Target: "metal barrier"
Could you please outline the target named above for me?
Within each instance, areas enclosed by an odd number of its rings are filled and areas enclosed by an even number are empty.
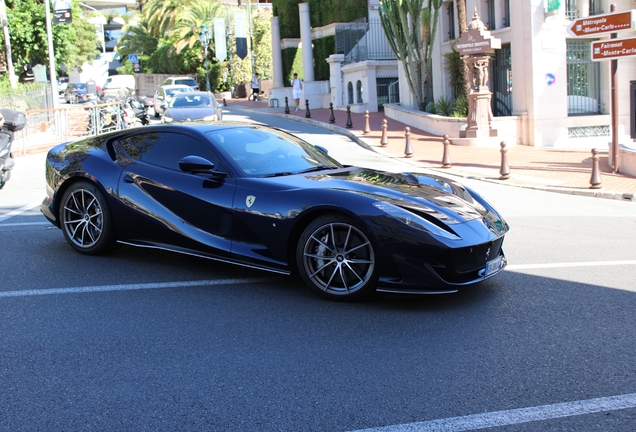
[[[27,147],[42,146],[53,146],[63,142],[74,141],[86,137],[95,136],[124,128],[124,121],[119,101],[100,104],[89,104],[68,106],[54,109],[26,110],[27,124],[25,128],[16,134],[15,148],[20,156],[26,153]]]

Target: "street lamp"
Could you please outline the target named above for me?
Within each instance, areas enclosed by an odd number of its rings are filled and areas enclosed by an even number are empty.
[[[199,33],[199,40],[204,48],[205,63],[206,77],[206,91],[210,93],[210,85],[208,71],[208,55],[207,55],[210,38],[210,33],[206,24],[205,23],[201,25],[201,30]]]

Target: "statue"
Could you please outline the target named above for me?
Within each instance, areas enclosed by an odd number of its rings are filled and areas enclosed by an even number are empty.
[[[487,58],[481,58],[473,63],[472,79],[473,83],[473,87],[477,92],[482,87],[486,87],[488,83],[489,76],[489,72],[488,65],[489,62]]]

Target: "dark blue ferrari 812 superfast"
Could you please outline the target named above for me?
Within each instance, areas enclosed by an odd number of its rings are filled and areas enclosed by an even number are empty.
[[[119,131],[57,146],[49,152],[46,161],[47,196],[42,205],[43,214],[62,231],[69,244],[80,253],[94,255],[110,252],[118,243],[148,248],[156,248],[194,255],[283,274],[297,273],[316,293],[333,300],[356,300],[374,291],[401,293],[440,293],[457,291],[458,287],[480,282],[501,272],[507,266],[502,244],[509,225],[481,195],[453,180],[429,173],[392,173],[342,165],[329,156],[324,149],[309,144],[284,131],[257,124],[218,122],[194,124],[158,125]]]

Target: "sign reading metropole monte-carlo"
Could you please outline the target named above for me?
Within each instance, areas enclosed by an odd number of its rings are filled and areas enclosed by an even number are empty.
[[[501,40],[490,36],[490,32],[486,30],[470,29],[463,34],[455,46],[460,55],[485,54],[491,54],[495,52],[495,49],[501,49]]]

